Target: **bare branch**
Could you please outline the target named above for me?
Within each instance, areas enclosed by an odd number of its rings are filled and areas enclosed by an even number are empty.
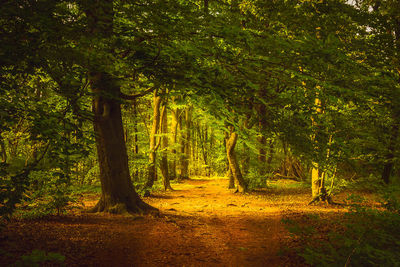
[[[144,96],[152,92],[156,89],[156,86],[152,86],[154,87],[151,87],[142,92],[132,95],[127,95],[121,92],[120,95],[121,98],[125,100],[136,100],[136,99]]]

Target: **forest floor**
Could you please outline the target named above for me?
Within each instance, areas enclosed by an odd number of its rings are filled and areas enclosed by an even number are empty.
[[[0,233],[0,265],[12,264],[18,257],[35,249],[51,252],[58,252],[66,257],[66,266],[250,266],[299,266],[304,265],[297,257],[281,256],[280,252],[294,242],[282,223],[282,218],[294,217],[300,214],[322,214],[326,216],[333,216],[346,212],[345,208],[338,206],[307,206],[310,198],[308,189],[296,182],[280,181],[278,186],[271,184],[268,188],[245,194],[237,194],[227,189],[228,179],[197,178],[173,185],[174,191],[156,192],[144,200],[160,210],[160,216],[129,216],[105,214],[90,214],[78,212],[61,216],[55,216],[34,220],[12,220]],[[85,195],[83,200],[86,207],[94,206],[99,195]]]

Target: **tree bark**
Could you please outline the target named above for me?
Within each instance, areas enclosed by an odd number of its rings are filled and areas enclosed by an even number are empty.
[[[89,76],[93,97],[94,128],[100,173],[100,178],[102,190],[101,198],[93,210],[99,212],[105,211],[114,213],[155,211],[156,209],[147,204],[142,201],[136,192],[131,182],[129,171],[127,151],[124,136],[124,132],[119,97],[121,93],[120,88],[116,80],[108,73],[103,70],[96,60],[91,63]],[[113,33],[113,1],[97,1],[96,3],[82,2],[88,21],[88,29],[90,34],[97,38],[110,38]]]
[[[161,131],[162,135],[161,140],[161,149],[162,147],[161,158],[160,167],[162,175],[164,190],[172,190],[170,183],[169,171],[168,166],[168,123],[167,114],[166,103],[164,102],[162,106],[161,119]]]
[[[394,165],[394,160],[397,141],[399,133],[399,126],[395,121],[392,127],[390,139],[389,141],[388,152],[385,158],[386,163],[385,161],[384,167],[382,173],[382,180],[386,183],[384,184],[389,184],[391,175]]]
[[[115,80],[108,74],[104,72],[92,72],[90,76],[92,89],[94,94],[93,102],[94,122],[94,128],[98,158],[100,170],[100,178],[102,190],[101,198],[93,210],[99,212],[104,211],[114,213],[135,212],[146,212],[155,209],[142,201],[136,192],[131,182],[128,164],[128,159],[125,142],[120,103],[118,97],[120,93],[120,89]]]
[[[229,166],[236,184],[238,192],[243,193],[247,191],[247,186],[244,180],[236,157],[235,148],[237,142],[238,136],[236,132],[235,132],[231,129],[230,135],[228,140],[226,144],[227,148],[227,157],[229,162]]]
[[[134,124],[134,129],[133,148],[133,153],[135,157],[137,157],[139,153],[138,133],[138,123],[136,119],[138,117],[137,102],[135,99],[132,104],[133,108],[133,115],[135,119]],[[132,180],[133,182],[138,181],[139,175],[139,171],[136,167],[135,169],[132,173]]]
[[[232,171],[230,168],[231,167],[228,167],[228,171],[227,172],[229,180],[228,190],[229,189],[235,189],[235,180],[233,176]]]
[[[271,172],[271,164],[274,157],[275,152],[274,147],[274,142],[275,141],[271,140],[269,142],[269,152],[267,162],[267,168],[266,168],[268,172]]]
[[[228,157],[229,156],[227,156],[226,163],[226,176],[228,177],[229,181],[228,189],[234,189],[235,187],[235,182],[229,162]],[[224,134],[224,144],[226,155],[229,155],[228,154],[228,145],[227,147],[229,136],[230,136],[229,132],[225,131]]]
[[[171,179],[175,179],[177,177],[177,173],[176,168],[177,168],[176,164],[177,158],[177,152],[176,148],[177,144],[177,137],[179,120],[179,116],[180,110],[175,108],[174,108],[172,109],[171,110],[171,119],[172,117],[171,126],[171,151],[172,159],[170,165],[170,169]]]
[[[320,170],[319,165],[317,162],[313,162],[312,166],[311,177],[312,196],[313,200],[309,203],[312,203],[316,201],[323,201],[327,200],[327,195],[324,183],[324,175],[322,171]],[[323,113],[322,104],[321,100],[319,99],[317,94],[315,100],[315,104],[316,112],[319,113]],[[316,144],[318,148],[318,132],[316,129],[312,138]],[[312,119],[312,123],[315,128],[318,129],[318,125],[315,121],[313,117]]]
[[[150,135],[149,154],[149,155],[148,178],[145,187],[150,189],[153,185],[157,177],[156,162],[157,139],[156,135],[159,129],[160,123],[160,112],[161,98],[158,94],[158,93],[157,89],[153,94],[153,120],[152,127]]]
[[[321,178],[319,169],[317,164],[315,163],[313,164],[317,166],[313,166],[312,169],[311,173],[312,191],[312,197],[313,199],[318,197],[320,193],[321,183]]]
[[[191,141],[191,107],[187,107],[185,111],[185,124],[186,128],[184,133],[182,135],[182,144],[183,154],[181,158],[181,170],[180,179],[188,179],[189,177],[189,162],[191,155]]]
[[[5,145],[1,135],[1,130],[0,133],[0,141],[1,157],[1,161],[2,163],[6,163],[7,161],[7,153]]]

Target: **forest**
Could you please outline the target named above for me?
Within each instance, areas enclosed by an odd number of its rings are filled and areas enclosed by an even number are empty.
[[[400,0],[88,0],[2,0],[0,6],[0,266],[400,266]]]

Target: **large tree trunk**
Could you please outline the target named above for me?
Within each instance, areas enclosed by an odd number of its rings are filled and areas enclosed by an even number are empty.
[[[150,135],[149,156],[148,177],[145,187],[150,189],[153,185],[157,177],[156,162],[157,139],[156,135],[159,129],[160,123],[160,112],[161,98],[158,94],[157,89],[154,93],[153,98],[153,120],[152,127]]]
[[[163,103],[161,117],[161,131],[162,135],[161,140],[161,150],[162,148],[161,156],[161,160],[160,167],[162,175],[164,190],[172,190],[172,188],[170,184],[170,180],[168,166],[168,123],[167,114],[166,103]]]
[[[115,79],[109,74],[102,70],[102,66],[98,66],[96,59],[90,67],[90,79],[93,96],[94,128],[98,158],[100,170],[100,178],[102,190],[101,198],[93,210],[99,212],[103,211],[116,213],[131,212],[146,212],[152,210],[157,210],[142,201],[136,192],[131,182],[129,171],[127,153],[124,138],[121,110],[119,99],[120,93],[120,88]],[[96,3],[86,2],[82,3],[88,19],[88,31],[96,38],[110,38],[113,33],[113,1],[97,1]]]
[[[117,100],[120,94],[120,90],[114,79],[109,74],[102,72],[92,73],[91,74],[91,84],[94,95],[93,103],[94,121],[94,127],[97,151],[100,170],[100,178],[102,190],[101,198],[93,210],[101,213],[103,211],[115,213],[132,212],[144,212],[155,209],[143,202],[135,191],[130,178],[126,148],[124,140],[124,131],[123,129],[120,102]]]
[[[227,157],[229,162],[229,166],[236,184],[238,192],[242,193],[247,191],[247,186],[244,180],[236,157],[235,148],[238,137],[237,133],[232,130],[226,144],[227,150]]]

